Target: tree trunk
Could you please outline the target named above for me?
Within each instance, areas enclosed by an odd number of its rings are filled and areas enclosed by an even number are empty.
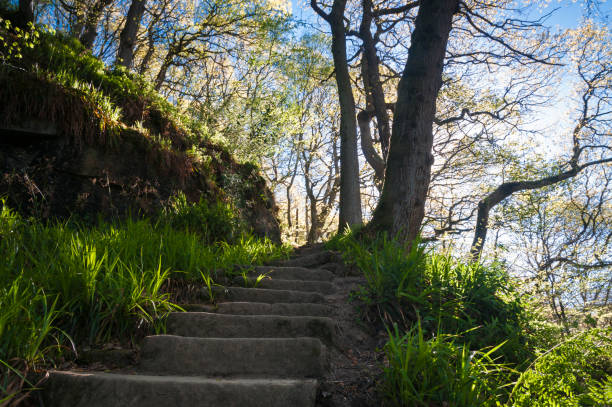
[[[348,226],[358,225],[362,223],[362,215],[360,198],[359,169],[357,149],[357,134],[355,104],[347,61],[345,30],[343,17],[346,4],[346,0],[335,0],[332,9],[331,17],[332,45],[332,52],[336,74],[336,79],[341,111],[340,135],[341,141],[340,150],[341,176],[339,218],[339,229],[341,230]]]
[[[151,32],[149,32],[147,46],[147,50],[138,70],[139,74],[144,75],[150,67],[150,62],[154,54],[155,50],[155,45],[153,37]]]
[[[320,236],[321,230],[320,232],[321,226],[319,221],[319,217],[317,205],[317,200],[314,194],[311,183],[305,175],[306,181],[306,188],[308,199],[310,202],[310,226],[308,230],[307,237],[307,243],[312,244],[316,242]]]
[[[384,159],[376,150],[374,146],[370,129],[370,124],[376,113],[374,106],[374,98],[370,81],[370,72],[368,60],[364,55],[361,60],[361,71],[366,103],[366,108],[357,114],[357,119],[359,130],[362,152],[366,160],[370,165],[374,171],[375,184],[378,190],[381,191],[384,179],[385,163]],[[365,31],[369,32],[369,28],[366,30],[364,28],[364,22],[369,21],[371,25],[371,15],[368,21],[367,15],[364,14],[360,31]]]
[[[307,244],[313,244],[317,242],[321,235],[321,231],[322,225],[320,224],[320,220],[319,216],[317,212],[316,201],[311,206],[310,214],[311,218],[311,223],[310,228],[307,235]]]
[[[488,221],[490,212],[493,208],[516,192],[537,189],[555,184],[576,176],[582,169],[600,162],[600,161],[584,164],[580,166],[575,166],[569,170],[558,174],[537,180],[519,181],[503,183],[481,200],[478,205],[477,218],[473,242],[471,248],[470,255],[473,261],[477,261],[482,251],[488,230]]]
[[[317,197],[314,191],[314,187],[310,176],[311,156],[307,156],[306,152],[302,152],[304,164],[303,168],[304,176],[304,183],[308,200],[310,203],[310,226],[307,230],[307,243],[310,244],[315,243],[320,234],[320,227],[319,216],[317,206]]]
[[[431,176],[433,135],[433,124],[436,108],[436,100],[442,81],[443,62],[454,13],[458,11],[458,0],[428,0],[420,3],[407,62],[398,87],[398,92],[388,158],[386,168],[386,175],[382,193],[370,226],[371,230],[389,232],[409,247],[418,235],[424,215],[425,202]]]
[[[488,230],[488,221],[490,211],[498,204],[516,192],[544,188],[572,178],[576,176],[586,168],[602,164],[612,163],[612,157],[591,161],[578,165],[581,149],[575,149],[573,157],[570,160],[570,169],[556,174],[535,180],[516,181],[503,183],[481,200],[478,205],[477,219],[474,237],[471,249],[471,257],[473,261],[478,260],[482,251]],[[579,132],[575,130],[575,140]]]
[[[389,143],[391,135],[390,126],[390,119],[387,110],[387,104],[385,101],[384,90],[380,79],[379,66],[379,60],[376,50],[376,44],[371,32],[371,27],[373,18],[372,9],[373,5],[371,0],[362,0],[363,15],[360,27],[360,36],[363,42],[363,50],[362,69],[364,86],[366,94],[370,94],[377,122],[379,135],[383,157],[383,163],[388,154]]]
[[[141,20],[145,10],[146,0],[132,0],[126,19],[125,25],[120,35],[120,41],[116,63],[117,65],[121,65],[129,69],[133,67],[133,59],[134,49]]]
[[[299,227],[300,223],[299,218],[299,205],[296,205],[295,214],[295,224],[296,226],[295,231],[295,235],[294,233],[296,243],[298,242],[299,238]]]
[[[346,0],[334,0],[330,14],[325,14],[319,7],[316,0],[311,0],[311,7],[329,23],[332,35],[332,52],[341,113],[340,128],[340,155],[341,169],[339,215],[339,230],[362,223],[362,217],[359,178],[359,168],[357,148],[357,134],[356,111],[347,59],[345,26],[344,25],[344,13],[346,6]]]
[[[75,6],[74,10],[70,13],[74,15],[74,20],[70,27],[70,36],[79,40],[83,32],[83,28],[84,28],[87,15],[87,11],[83,9],[84,7]]]
[[[310,230],[310,226],[309,211],[308,203],[306,200],[304,207],[305,226],[305,232],[306,236],[309,230]]]
[[[170,66],[174,57],[174,53],[170,50],[167,54],[157,75],[155,80],[154,87],[155,91],[159,91],[163,85],[165,81],[167,72]]]
[[[19,12],[18,25],[24,28],[30,23],[34,24],[34,4],[33,0],[19,0]]]
[[[286,215],[287,225],[287,229],[290,230],[292,226],[291,212],[292,206],[291,208],[291,203],[290,188],[292,187],[287,186],[286,189],[287,208]]]
[[[370,130],[370,123],[372,118],[373,112],[367,111],[361,111],[357,116],[358,123],[359,123],[361,146],[363,154],[366,160],[374,170],[374,176],[376,185],[379,191],[384,179],[385,163],[382,157],[378,153],[374,147]]]
[[[154,54],[155,50],[155,29],[161,17],[161,13],[158,12],[153,14],[147,30],[147,51],[144,57],[141,62],[138,72],[142,75],[144,75],[150,67],[150,62]]]
[[[92,50],[97,36],[97,27],[102,15],[105,8],[112,4],[113,0],[97,0],[92,7],[90,12],[88,13],[84,29],[84,31],[80,37],[80,41],[87,49]]]
[[[299,154],[300,153],[296,152],[296,157],[295,162],[289,183],[286,187],[287,209],[287,227],[289,231],[292,227],[291,212],[291,198],[290,193],[296,177],[297,175],[297,169],[299,162]],[[302,137],[300,134],[299,139],[301,142]]]

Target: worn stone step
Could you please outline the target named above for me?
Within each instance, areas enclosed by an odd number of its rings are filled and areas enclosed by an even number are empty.
[[[195,377],[157,376],[78,372],[51,372],[49,379],[45,384],[43,394],[44,405],[48,407],[208,407],[216,406],[231,407],[313,407],[315,404],[317,381],[313,379],[294,380],[261,378],[253,379],[236,378],[230,379]]]
[[[296,316],[330,316],[333,312],[333,308],[329,306],[321,304],[305,303],[278,303],[274,304],[245,302],[228,302],[224,303],[219,303],[215,305],[199,304],[193,304],[181,305],[185,310],[193,312],[214,312],[220,314],[251,315],[273,315]]]
[[[141,367],[144,371],[157,374],[210,376],[261,376],[286,378],[321,377],[325,371],[325,349],[320,340],[313,338],[206,338],[165,335],[157,335],[145,338],[141,352]]]
[[[266,289],[299,291],[312,292],[316,292],[326,294],[330,294],[335,292],[335,289],[332,283],[325,281],[288,280],[266,277],[265,277],[259,281],[254,277],[248,277],[246,282],[243,277],[236,277],[233,283],[237,285],[241,284],[245,284],[249,287],[253,287]]]
[[[315,243],[313,244],[309,244],[294,249],[293,254],[295,256],[302,256],[310,254],[318,253],[322,251],[325,251],[325,243]]]
[[[257,302],[273,304],[276,303],[320,303],[325,301],[324,297],[321,293],[286,290],[279,290],[256,288],[228,287],[227,288],[219,287],[214,287],[215,300],[220,300],[242,302]]]
[[[264,274],[270,277],[286,280],[295,280],[318,281],[332,281],[336,276],[330,271],[322,269],[312,269],[300,267],[263,266],[255,267],[254,272],[250,273],[255,275]]]
[[[335,324],[331,318],[323,317],[301,316],[253,315],[230,315],[200,312],[191,312],[181,313],[170,313],[167,322],[167,334],[191,337],[226,338],[285,338],[308,337],[318,338],[326,344],[333,343],[335,332]]]
[[[330,251],[326,250],[322,251],[291,258],[289,259],[279,260],[272,262],[272,265],[278,266],[291,267],[315,267],[330,262],[341,260],[341,257],[335,253]]]

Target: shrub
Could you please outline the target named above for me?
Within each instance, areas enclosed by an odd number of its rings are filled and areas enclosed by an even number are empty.
[[[366,284],[354,295],[374,310],[388,327],[389,338],[383,350],[387,359],[380,387],[390,404],[405,406],[470,406],[481,405],[502,406],[612,406],[612,330],[590,330],[563,341],[563,329],[546,321],[529,303],[522,300],[506,270],[499,264],[485,265],[460,261],[451,256],[428,252],[416,243],[408,253],[400,244],[384,235],[368,241],[358,241],[353,231],[333,238],[328,247],[343,250],[346,260],[354,264],[363,272]]]
[[[524,406],[608,406],[612,405],[612,329],[603,330],[593,329],[578,334],[568,339],[547,351],[537,358],[530,367],[523,372],[514,387],[511,397],[511,405],[519,407]]]
[[[447,255],[427,253],[422,245],[414,244],[408,253],[400,244],[384,235],[365,243],[357,240],[351,234],[337,239],[335,243],[344,249],[345,258],[356,265],[363,273],[367,283],[356,295],[364,303],[375,308],[387,324],[399,323],[407,330],[418,320],[426,333],[458,334],[456,341],[467,343],[475,350],[497,345],[500,341],[505,340],[505,344],[501,350],[506,362],[521,363],[530,358],[531,353],[525,346],[526,339],[523,332],[526,327],[527,317],[526,309],[506,271],[498,265],[486,266],[476,263],[465,263]],[[475,331],[473,327],[482,327]]]

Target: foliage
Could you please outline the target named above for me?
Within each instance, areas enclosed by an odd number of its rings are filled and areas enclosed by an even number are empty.
[[[14,65],[40,79],[49,81],[64,88],[83,93],[86,101],[93,106],[109,106],[101,110],[102,116],[110,116],[114,123],[124,122],[129,126],[133,126],[147,111],[149,118],[145,124],[148,131],[154,134],[162,134],[171,141],[174,148],[178,148],[189,139],[199,143],[202,139],[195,136],[194,131],[199,130],[198,126],[179,113],[175,107],[155,91],[143,77],[128,72],[122,68],[108,69],[102,61],[92,55],[75,39],[53,30],[33,29],[32,36],[38,40],[35,47],[30,45],[26,36],[13,35],[13,43],[22,50],[17,58],[7,59],[7,63]],[[139,115],[132,112],[135,108],[141,111]],[[173,129],[174,133],[167,133],[168,128]]]
[[[23,54],[24,50],[34,48],[39,42],[39,31],[36,30],[30,22],[26,30],[13,25],[11,21],[0,16],[0,65],[23,58]],[[2,5],[0,2],[0,12],[2,9]]]
[[[169,223],[173,228],[177,228],[195,232],[199,234],[205,242],[209,243],[220,242],[220,241],[231,242],[239,235],[243,228],[234,208],[229,204],[218,201],[214,204],[210,204],[202,198],[198,203],[190,204],[182,192],[171,199],[166,209],[162,220]]]
[[[488,266],[460,261],[447,254],[428,253],[417,241],[408,252],[394,240],[382,235],[372,239],[365,238],[357,230],[334,236],[327,247],[342,251],[346,261],[355,265],[363,272],[366,283],[355,295],[386,324],[389,338],[383,350],[387,359],[380,387],[390,405],[415,406],[447,405],[454,406],[490,405],[495,406],[585,406],[609,404],[612,366],[612,331],[595,329],[564,340],[564,327],[545,321],[533,304],[521,298],[506,271],[498,263]]]
[[[231,279],[234,264],[256,264],[288,255],[288,249],[248,236],[237,237],[234,244],[222,242],[210,246],[200,234],[184,229],[177,229],[164,222],[153,223],[147,220],[130,220],[120,223],[101,223],[96,227],[85,226],[75,221],[45,224],[31,219],[24,219],[2,204],[0,215],[0,292],[0,359],[6,368],[0,369],[0,385],[3,393],[16,386],[10,379],[18,380],[10,367],[54,364],[67,357],[82,344],[98,346],[112,340],[131,343],[147,332],[164,332],[164,320],[168,313],[180,309],[171,299],[171,293],[166,290],[170,280],[188,280],[201,284],[204,276],[213,285],[212,277],[221,279],[226,275]]]
[[[601,406],[612,405],[612,330],[593,329],[588,331],[579,333],[555,346],[541,355],[533,362],[531,367],[523,372],[517,382],[512,392],[511,402],[513,406]]]
[[[30,48],[26,39],[10,33],[12,39],[22,50],[23,57],[0,63],[0,123],[12,125],[21,123],[24,117],[54,122],[59,134],[66,135],[76,147],[95,145],[110,149],[134,148],[144,157],[145,164],[155,168],[151,173],[161,177],[170,176],[180,184],[187,176],[199,177],[199,187],[207,193],[207,204],[190,195],[189,202],[171,201],[169,210],[176,226],[194,228],[196,222],[201,227],[205,222],[208,228],[200,231],[206,240],[230,240],[239,236],[240,230],[232,237],[223,224],[238,229],[238,217],[228,212],[233,209],[246,220],[251,210],[261,204],[271,207],[269,193],[259,170],[253,164],[240,164],[224,149],[207,141],[209,131],[198,122],[180,113],[179,109],[159,94],[143,76],[131,73],[121,67],[107,68],[102,60],[95,57],[75,39],[61,33],[39,28],[33,30],[37,37],[36,47]],[[17,207],[20,203],[10,202]],[[0,50],[4,49],[0,41]]]
[[[422,245],[414,243],[408,254],[399,243],[383,234],[366,244],[348,235],[341,239],[340,245],[344,247],[344,256],[364,273],[367,283],[356,295],[359,299],[374,307],[387,323],[400,322],[407,328],[417,321],[421,321],[424,332],[431,333],[437,332],[460,335],[456,341],[470,343],[474,350],[497,345],[500,338],[505,338],[506,343],[501,350],[507,362],[520,362],[530,356],[524,346],[527,311],[507,273],[498,265],[486,266],[476,263],[466,263],[444,254],[427,253]],[[471,330],[475,327],[483,327],[477,330]]]
[[[504,344],[488,349],[473,351],[465,344],[456,343],[457,335],[438,334],[429,339],[426,338],[419,322],[402,335],[396,324],[393,331],[389,331],[389,340],[383,348],[388,362],[384,369],[382,388],[383,392],[393,405],[408,406],[450,405],[458,407],[466,407],[480,405],[495,405],[495,401],[503,392],[502,385],[512,372],[494,359],[494,354]]]

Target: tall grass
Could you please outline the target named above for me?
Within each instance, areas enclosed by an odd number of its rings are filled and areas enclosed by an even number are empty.
[[[386,359],[380,388],[391,406],[449,406],[464,407],[481,405],[502,406],[612,406],[612,331],[591,330],[564,341],[559,334],[562,330],[540,319],[528,301],[521,298],[513,281],[502,266],[464,262],[449,255],[429,252],[416,242],[409,253],[394,240],[384,235],[366,241],[357,239],[353,232],[335,237],[327,246],[343,252],[345,260],[357,266],[363,273],[366,283],[355,295],[379,320],[386,327],[389,338],[383,349]]]
[[[384,369],[383,392],[394,406],[429,406],[433,405],[470,406],[495,405],[497,398],[503,395],[503,384],[512,372],[506,365],[497,362],[495,353],[503,344],[484,350],[473,351],[465,344],[457,344],[457,335],[437,334],[427,340],[419,322],[404,334],[400,333],[396,324],[393,330],[389,330],[389,340],[384,348],[387,364]]]
[[[208,243],[200,233],[173,227],[169,221],[128,220],[117,224],[101,223],[95,228],[74,222],[62,222],[46,224],[21,218],[4,205],[0,204],[0,277],[0,363],[0,389],[6,398],[18,377],[10,367],[54,364],[58,356],[74,354],[80,345],[96,346],[115,339],[130,344],[144,334],[163,332],[165,316],[181,307],[172,302],[170,294],[164,288],[169,279],[191,281],[204,287],[202,275],[210,279],[233,273],[234,265],[260,264],[264,261],[288,255],[288,249],[248,236],[237,237],[233,243]]]
[[[502,337],[506,343],[501,351],[512,362],[520,362],[529,356],[525,352],[523,331],[526,327],[527,311],[505,270],[496,265],[486,267],[477,263],[466,263],[447,255],[427,252],[422,245],[414,244],[408,253],[394,240],[383,235],[365,244],[348,235],[341,243],[345,258],[356,265],[364,273],[367,284],[355,295],[365,303],[376,309],[382,320],[387,324],[399,323],[406,330],[419,320],[424,330],[429,333],[461,334],[460,339],[478,349],[497,345]],[[474,326],[483,329],[473,330]]]

